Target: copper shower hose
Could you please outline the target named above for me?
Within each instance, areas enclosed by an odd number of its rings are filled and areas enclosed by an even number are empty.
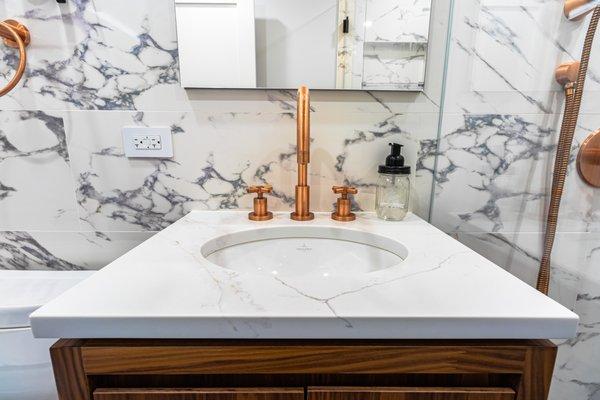
[[[537,289],[544,294],[548,294],[549,289],[551,266],[551,255],[555,238],[559,212],[570,156],[570,152],[577,123],[593,41],[600,17],[600,7],[595,7],[585,38],[576,82],[566,86],[566,103],[555,159],[550,201],[547,218],[543,253],[540,265],[537,282]]]
[[[27,60],[26,51],[26,47],[30,42],[30,37],[29,32],[25,26],[13,20],[8,20],[0,22],[0,36],[4,38],[4,42],[7,46],[18,48],[19,54],[19,63],[15,74],[11,79],[6,86],[0,89],[0,97],[3,96],[14,88],[20,80],[24,74]]]

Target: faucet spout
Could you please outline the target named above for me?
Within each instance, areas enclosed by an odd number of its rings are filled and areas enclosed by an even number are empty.
[[[297,110],[297,152],[298,180],[295,189],[295,210],[291,214],[291,219],[298,221],[305,221],[314,219],[314,215],[310,210],[310,188],[308,184],[308,165],[310,161],[310,100],[309,89],[305,86],[301,86],[298,91]]]

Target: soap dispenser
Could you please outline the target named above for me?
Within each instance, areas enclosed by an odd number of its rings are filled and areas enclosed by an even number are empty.
[[[401,150],[403,146],[397,143],[388,143],[391,147],[391,154],[386,157],[385,165],[380,165],[378,170],[379,174],[376,191],[376,212],[378,217],[385,220],[398,221],[403,219],[406,215],[408,210],[410,191],[410,166],[404,166],[404,158],[401,154]]]

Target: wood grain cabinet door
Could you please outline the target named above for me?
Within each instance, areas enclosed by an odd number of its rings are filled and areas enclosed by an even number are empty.
[[[204,388],[202,389],[96,389],[93,394],[93,400],[304,400],[304,388],[228,388],[224,389],[216,388]]]
[[[376,388],[346,387],[342,388],[318,387],[312,387],[308,389],[308,396],[307,400],[513,400],[516,398],[514,390],[507,388],[429,388],[425,387],[405,388]]]

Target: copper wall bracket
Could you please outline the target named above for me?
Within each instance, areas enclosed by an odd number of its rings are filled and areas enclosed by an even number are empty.
[[[581,177],[585,182],[594,187],[600,188],[600,129],[588,136],[582,144],[579,151],[577,159],[577,165],[578,171]]]
[[[564,7],[564,14],[566,18],[573,21],[577,21],[582,19],[588,14],[593,11],[596,6],[597,2],[594,0],[565,0]]]
[[[556,68],[555,73],[555,79],[561,86],[565,87],[568,85],[575,85],[580,66],[580,61],[569,61],[561,64]]]
[[[0,89],[0,97],[4,95],[13,89],[21,79],[25,71],[26,63],[26,46],[31,42],[29,31],[25,26],[14,20],[9,20],[11,19],[0,22],[0,37],[4,38],[4,42],[8,47],[18,48],[19,52],[19,62],[16,73],[11,79],[6,86]]]
[[[23,43],[26,48],[30,44],[31,40],[30,32],[26,26],[13,19],[8,19],[3,21],[3,23],[13,30],[19,37]],[[7,27],[0,25],[0,35],[3,39],[4,44],[10,47],[15,48],[19,48],[19,44]]]

